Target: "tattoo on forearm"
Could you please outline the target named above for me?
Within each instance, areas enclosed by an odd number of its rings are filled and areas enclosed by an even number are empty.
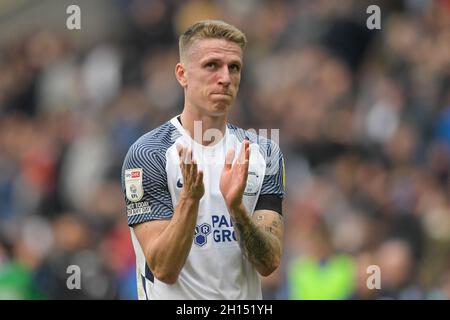
[[[274,218],[269,225],[267,223],[256,225],[252,223],[248,223],[237,221],[232,217],[233,223],[237,229],[236,235],[240,246],[245,256],[256,266],[269,266],[273,265],[275,259],[279,259],[279,255],[281,254],[281,244],[279,238],[278,238],[282,232],[282,226],[281,219],[279,216]],[[256,218],[258,222],[263,222],[266,218],[263,214],[259,214]]]

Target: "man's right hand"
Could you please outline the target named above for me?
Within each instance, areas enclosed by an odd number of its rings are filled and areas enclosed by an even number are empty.
[[[203,172],[200,170],[198,170],[197,160],[193,159],[192,150],[189,149],[179,144],[176,145],[180,161],[180,168],[182,173],[183,179],[183,188],[180,197],[186,199],[188,198],[196,200],[200,200],[203,196],[205,191],[203,181]]]
[[[177,149],[180,160],[180,166],[183,178],[183,188],[181,192],[180,198],[174,210],[173,217],[169,220],[154,220],[134,225],[135,234],[140,244],[151,271],[158,280],[170,285],[176,282],[189,254],[192,244],[198,215],[199,201],[204,194],[203,172],[198,170],[196,161],[192,159],[192,151],[177,144]]]

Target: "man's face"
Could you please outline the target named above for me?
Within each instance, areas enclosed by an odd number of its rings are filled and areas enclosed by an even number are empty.
[[[185,81],[181,83],[185,89],[187,102],[202,114],[213,116],[218,116],[226,114],[236,97],[240,81],[242,64],[242,59],[243,53],[238,44],[222,39],[204,39],[195,41],[191,46],[186,53],[183,76]]]

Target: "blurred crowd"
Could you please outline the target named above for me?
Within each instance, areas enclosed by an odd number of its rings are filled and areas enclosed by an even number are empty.
[[[280,129],[278,141],[284,154],[287,174],[287,197],[284,204],[285,234],[285,251],[282,265],[276,273],[262,280],[264,299],[450,299],[450,0],[343,1],[319,0],[236,1],[110,0],[120,14],[121,34],[105,34],[103,40],[82,47],[63,29],[36,28],[16,35],[0,45],[0,299],[136,299],[135,258],[126,221],[125,204],[120,184],[121,165],[129,146],[139,137],[182,111],[183,93],[174,76],[174,67],[178,59],[177,36],[190,24],[200,19],[222,19],[235,25],[246,33],[249,43],[245,56],[241,87],[229,122],[247,129]],[[368,30],[366,9],[372,3],[381,7],[381,30]],[[78,265],[81,270],[81,290],[68,290],[69,265]]]

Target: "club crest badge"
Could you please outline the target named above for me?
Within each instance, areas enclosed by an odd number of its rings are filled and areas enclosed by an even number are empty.
[[[244,193],[244,195],[249,196],[253,196],[257,194],[258,188],[258,184],[259,176],[256,172],[252,171],[249,171],[248,174],[246,187]]]
[[[126,195],[127,199],[133,202],[136,202],[141,200],[143,196],[144,192],[143,187],[142,168],[135,168],[133,169],[129,169],[125,170],[125,181]]]

